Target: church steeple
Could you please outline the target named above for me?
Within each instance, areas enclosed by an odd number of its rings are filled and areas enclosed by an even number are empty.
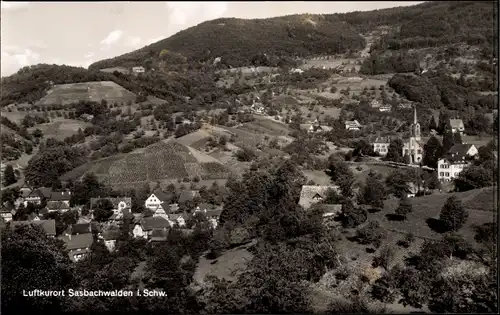
[[[421,139],[420,134],[420,124],[418,123],[417,116],[416,106],[414,106],[414,120],[412,126],[412,137],[416,138],[414,139],[418,141],[422,140]]]

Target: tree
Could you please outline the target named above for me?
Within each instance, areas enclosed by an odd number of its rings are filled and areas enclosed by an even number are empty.
[[[364,186],[363,191],[359,199],[361,203],[369,205],[380,208],[383,208],[383,201],[386,194],[384,185],[382,181],[378,177],[376,173],[370,172],[367,178]]]
[[[97,221],[102,222],[107,220],[113,213],[113,204],[107,199],[99,199],[94,206],[95,207],[94,212],[94,217]]]
[[[398,207],[395,211],[396,214],[405,218],[407,214],[412,212],[412,205],[409,199],[405,195],[404,197],[400,199],[399,205]]]
[[[247,162],[251,161],[256,158],[257,155],[256,154],[252,149],[244,147],[245,148],[242,148],[235,153],[235,157],[236,157],[238,161]]]
[[[442,151],[443,149],[439,140],[434,136],[431,136],[427,142],[424,146],[424,150],[423,163],[425,165],[433,168],[437,168],[437,163],[439,159],[442,155]]]
[[[388,161],[399,162],[403,162],[402,156],[403,148],[403,142],[401,139],[397,138],[392,140],[389,145],[388,151],[385,157],[384,156],[384,160]]]
[[[442,154],[446,154],[452,148],[454,144],[454,137],[453,133],[450,128],[449,130],[445,131],[443,135],[443,141],[442,150]]]
[[[352,177],[354,175],[353,174],[347,163],[343,161],[334,160],[331,158],[328,159],[332,161],[330,161],[328,167],[326,171],[326,174],[330,176],[330,177],[333,182],[337,182],[340,179],[345,177],[346,176]]]
[[[63,297],[23,297],[23,291],[44,290],[60,291],[75,287],[75,277],[72,264],[60,240],[47,237],[42,229],[36,226],[24,226],[13,230],[9,228],[2,231],[2,268],[1,272],[2,278],[2,311],[8,314],[15,313],[25,314],[36,313],[62,313]]]
[[[447,129],[451,129],[449,127],[449,122],[450,118],[449,114],[447,110],[441,110],[439,114],[439,124],[437,130],[438,134],[443,134]]]
[[[464,208],[461,201],[455,196],[450,196],[447,200],[441,210],[440,219],[448,230],[455,231],[459,230],[467,221],[469,214]]]
[[[387,176],[385,180],[385,184],[388,189],[388,192],[398,198],[402,198],[402,197],[407,195],[410,191],[409,183],[415,181],[412,177],[409,172],[403,169],[396,169]]]
[[[453,135],[453,143],[456,144],[463,144],[462,137],[460,132],[455,132]]]
[[[372,244],[376,247],[379,247],[381,244],[383,239],[385,238],[386,234],[384,230],[380,225],[379,221],[369,221],[368,224],[361,228],[356,231],[356,240],[361,244]]]
[[[462,170],[459,174],[454,180],[455,189],[458,191],[466,191],[479,188],[491,186],[494,184],[494,179],[491,168],[487,169],[482,166],[472,165]]]
[[[4,176],[5,186],[8,186],[17,182],[16,178],[12,165],[8,164],[5,169],[4,172]]]
[[[429,130],[433,130],[437,131],[438,127],[438,125],[435,119],[434,114],[431,118],[431,121],[429,123]]]

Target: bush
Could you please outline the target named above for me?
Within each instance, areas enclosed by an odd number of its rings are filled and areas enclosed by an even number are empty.
[[[395,257],[395,252],[393,248],[388,246],[384,246],[380,251],[379,255],[375,257],[374,256],[373,267],[377,267],[380,266],[384,268],[386,270],[388,270],[390,265],[394,259]]]
[[[365,226],[357,230],[355,238],[360,244],[372,244],[378,248],[381,244],[386,235],[385,231],[383,229],[380,225],[378,221],[371,221]]]
[[[409,199],[405,197],[403,197],[400,201],[398,208],[395,211],[396,214],[405,218],[407,214],[412,212],[412,205]]]

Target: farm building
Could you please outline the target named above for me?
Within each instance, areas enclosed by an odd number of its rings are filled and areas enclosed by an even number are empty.
[[[84,258],[90,252],[90,248],[93,242],[93,235],[90,233],[84,233],[86,234],[72,235],[66,235],[59,238],[66,244],[66,248],[69,252],[69,256],[72,261],[76,262]]]
[[[352,120],[354,121],[345,121],[345,129],[348,130],[354,130],[358,131],[360,130],[362,126],[357,120]]]
[[[323,186],[307,185],[303,185],[300,196],[299,205],[305,209],[309,209],[312,205],[322,201],[327,197],[327,194],[330,189],[339,191],[337,186]]]

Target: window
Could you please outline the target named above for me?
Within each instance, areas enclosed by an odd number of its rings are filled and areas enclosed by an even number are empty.
[[[444,176],[444,172],[440,172],[440,176]]]
[[[450,175],[449,171],[448,173],[447,171],[445,174],[446,177],[449,177]]]
[[[421,151],[423,150],[419,149],[417,151],[418,154],[421,154]]]

